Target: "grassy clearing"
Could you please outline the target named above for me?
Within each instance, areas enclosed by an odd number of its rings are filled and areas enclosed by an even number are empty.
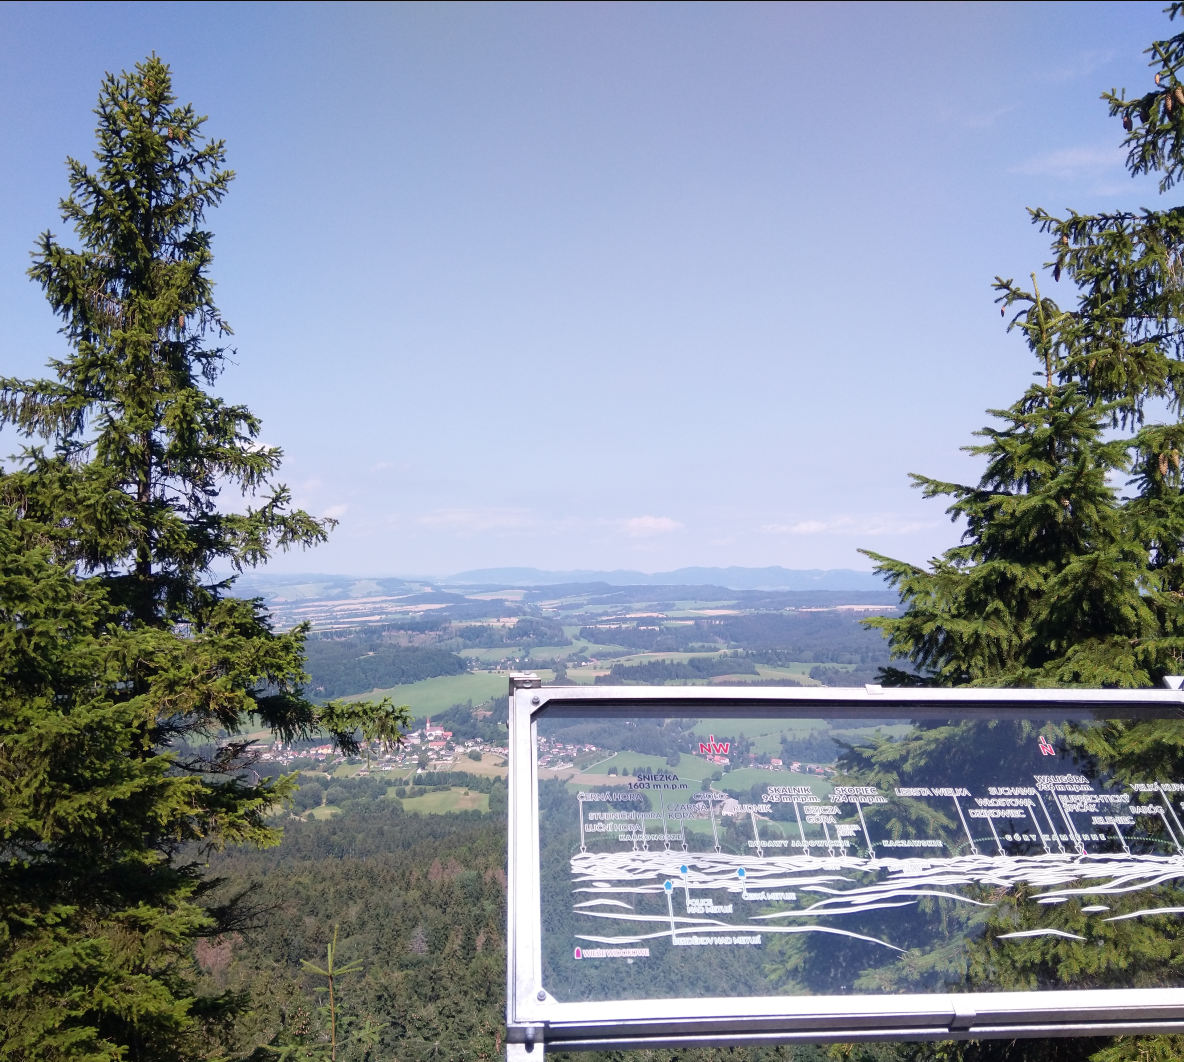
[[[810,670],[817,665],[805,662],[792,662],[783,666],[774,666],[757,665],[758,676],[762,679],[778,679],[789,678],[808,686],[823,685],[818,681],[809,677]]]
[[[341,809],[334,805],[326,805],[311,809],[306,816],[319,821],[323,821],[331,818],[336,815],[341,813]]]
[[[747,790],[757,784],[767,786],[810,785],[817,796],[827,797],[833,788],[833,784],[821,776],[803,774],[787,771],[772,771],[753,768],[742,768],[724,774],[722,781],[715,783],[717,789],[727,789],[736,791]]]
[[[374,699],[388,696],[398,705],[407,704],[411,709],[412,715],[417,718],[447,709],[453,705],[471,700],[476,705],[508,692],[508,674],[504,672],[470,672],[464,674],[427,679],[418,682],[343,698],[347,701]]]
[[[595,678],[599,675],[608,674],[607,670],[603,668],[570,668],[567,672],[567,683],[571,685],[593,685]]]
[[[505,757],[499,754],[484,753],[480,762],[469,759],[467,755],[461,755],[447,770],[467,772],[474,775],[506,778],[508,774],[508,768],[499,765],[505,763]]]
[[[612,665],[631,665],[654,661],[668,661],[676,663],[685,663],[691,658],[714,657],[722,655],[723,651],[678,652],[671,651],[665,652],[641,652],[611,660]]]
[[[460,650],[458,654],[468,660],[473,660],[483,664],[497,664],[504,660],[520,658],[525,650],[520,646],[499,646],[490,648],[468,648]],[[572,652],[572,647],[560,646],[562,647],[537,646],[531,648],[530,652],[533,658],[550,660],[565,657]],[[529,665],[529,661],[525,661],[524,666]]]
[[[436,791],[413,798],[403,798],[402,803],[405,812],[420,814],[442,814],[450,812],[476,810],[487,813],[489,809],[489,795],[457,788],[451,789]]]
[[[458,655],[467,660],[474,660],[480,663],[495,663],[511,655],[516,655],[519,650],[514,647],[503,647],[492,648],[466,648],[458,651]]]
[[[703,785],[720,767],[701,758],[683,755],[677,767],[668,768],[663,760],[623,751],[612,759],[589,768],[581,774],[581,779],[595,779],[569,783],[567,788],[573,792],[598,785],[622,783],[629,779],[619,776],[608,776],[609,766],[628,767],[632,778],[640,768],[647,768],[653,772],[668,771],[676,775],[682,781]],[[809,784],[819,796],[826,796],[833,788],[832,784],[819,776],[786,771],[773,771],[755,768],[742,768],[721,774],[722,779],[713,783],[716,789],[746,790],[755,785],[798,785]]]
[[[913,725],[909,723],[900,723],[870,727],[858,727],[841,730],[844,735],[870,739],[877,734],[899,740],[913,730]]]
[[[563,658],[569,655],[579,648],[575,646],[535,646],[530,649],[530,653],[533,658],[550,660],[557,658]]]
[[[589,767],[583,773],[590,775],[607,775],[610,767],[615,767],[619,773],[622,768],[627,768],[632,776],[642,767],[654,772],[670,770],[674,773],[681,775],[683,765],[689,758],[684,756],[678,768],[668,768],[663,757],[657,757],[633,752],[626,751],[616,753],[613,757]]]
[[[826,729],[826,722],[821,719],[750,719],[746,720],[724,719],[705,719],[697,722],[693,731],[696,741],[705,742],[713,735],[717,737],[736,738],[742,733],[753,742],[753,752],[757,754],[767,753],[780,759],[781,753],[780,737],[782,733],[791,738],[802,738],[815,731]]]

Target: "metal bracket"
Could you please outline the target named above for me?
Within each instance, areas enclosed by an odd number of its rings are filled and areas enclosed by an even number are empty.
[[[511,696],[519,689],[537,689],[542,687],[542,680],[536,673],[511,673],[509,677],[509,692]]]
[[[533,1037],[522,1043],[509,1042],[505,1043],[506,1062],[543,1062],[545,1050],[541,1037],[537,1039]],[[528,1032],[534,1032],[531,1028]]]
[[[970,1007],[963,1001],[954,999],[954,1016],[949,1025],[950,1031],[965,1031],[971,1028],[977,1017],[977,1010]]]

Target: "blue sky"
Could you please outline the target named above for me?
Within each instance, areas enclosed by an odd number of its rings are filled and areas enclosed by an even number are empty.
[[[1159,4],[589,5],[119,4],[0,5],[0,294],[5,374],[32,376],[64,349],[41,293],[23,276],[36,233],[59,223],[65,156],[89,157],[99,79],[155,51],[173,66],[177,93],[209,116],[208,133],[226,138],[237,181],[213,218],[219,303],[236,332],[238,356],[219,386],[262,416],[265,440],[286,450],[284,477],[306,509],[342,521],[327,547],[278,559],[273,569],[368,574],[444,573],[485,566],[666,570],[685,565],[868,567],[857,546],[921,562],[957,539],[940,506],[909,488],[908,471],[972,480],[977,468],[959,449],[995,408],[1019,396],[1033,367],[1018,337],[1006,335],[989,286],[995,275],[1025,277],[1047,257],[1024,207],[1093,211],[1154,204],[1155,184],[1124,175],[1119,129],[1097,97],[1111,86],[1146,91],[1146,44],[1172,33]],[[1070,289],[1043,281],[1064,302]]]

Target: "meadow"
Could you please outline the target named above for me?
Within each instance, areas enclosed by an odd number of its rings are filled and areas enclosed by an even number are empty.
[[[476,811],[484,813],[489,812],[489,795],[457,787],[426,793],[416,797],[406,797],[401,800],[404,811],[409,814],[443,814],[465,811]]]
[[[346,702],[389,697],[397,704],[408,705],[414,718],[420,718],[469,701],[476,705],[506,694],[508,686],[508,672],[479,671],[438,677],[343,698]],[[546,681],[553,680],[554,672],[544,671],[539,674]]]

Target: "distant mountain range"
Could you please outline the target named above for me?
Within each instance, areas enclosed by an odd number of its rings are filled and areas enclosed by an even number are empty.
[[[605,583],[616,586],[661,585],[711,585],[737,590],[789,590],[883,591],[887,588],[883,579],[874,573],[847,569],[817,570],[794,570],[781,567],[751,568],[734,566],[726,568],[710,567],[689,567],[653,574],[629,570],[600,571],[596,570],[549,571],[532,568],[492,568],[467,571],[434,581],[439,585],[518,587],[565,584]]]

